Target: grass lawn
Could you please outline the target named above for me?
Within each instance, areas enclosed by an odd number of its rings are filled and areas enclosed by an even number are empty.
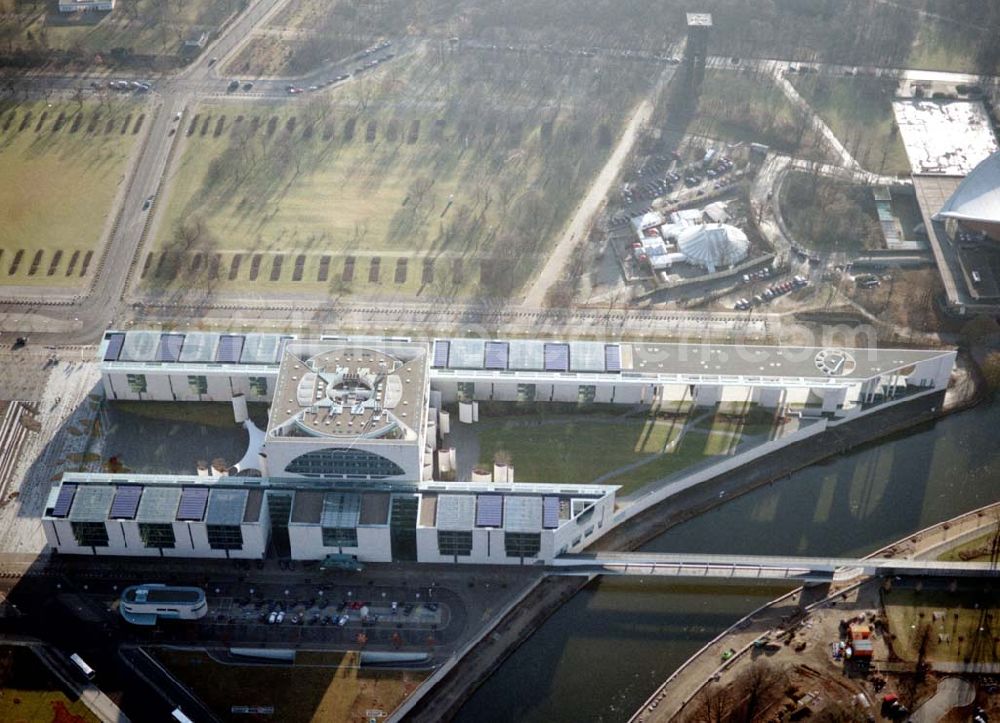
[[[617,468],[640,460],[651,454],[659,439],[665,440],[670,434],[666,423],[648,424],[645,419],[602,420],[578,421],[568,418],[564,420],[554,419],[537,423],[514,419],[490,423],[480,431],[480,462],[491,464],[495,453],[503,449],[511,454],[516,480],[522,482],[570,483],[589,483],[598,477]]]
[[[691,425],[690,419],[616,418],[591,419],[569,418],[488,420],[481,417],[480,463],[491,464],[495,453],[502,450],[510,453],[515,470],[515,479],[523,482],[590,483],[603,475],[637,462],[646,462],[603,482],[623,486],[622,494],[632,492],[649,483],[684,469],[709,457],[734,454],[739,443],[749,437],[770,438],[773,422],[772,411],[754,408],[742,420],[720,414],[710,415]],[[681,433],[685,422],[690,425],[682,438]]]
[[[178,163],[156,238],[143,261],[143,278],[150,293],[247,289],[250,281],[263,293],[288,292],[443,298],[510,295],[534,271],[604,157],[624,115],[647,78],[607,87],[588,59],[574,60],[557,82],[541,68],[520,68],[511,62],[417,56],[400,58],[356,82],[282,103],[202,104],[183,123],[186,147]],[[610,110],[585,101],[590,91],[608,98]]]
[[[792,171],[787,174],[780,190],[780,208],[792,237],[802,245],[818,252],[838,252],[856,254],[864,250],[884,247],[884,241],[878,221],[876,206],[870,187],[799,171]]]
[[[974,583],[968,582],[955,593],[941,590],[926,590],[918,592],[911,588],[901,588],[882,593],[882,602],[890,632],[894,637],[893,650],[903,661],[914,662],[918,659],[921,643],[925,642],[925,656],[930,661],[969,661],[995,663],[1000,662],[1000,616],[1000,588],[973,589]]]
[[[29,648],[12,646],[0,648],[0,720],[10,723],[33,723],[39,721],[54,721],[72,723],[96,723],[100,720],[80,700],[72,700],[60,689],[56,680]]]
[[[135,144],[137,125],[146,122],[144,104],[113,98],[102,103],[0,103],[0,206],[4,211],[4,222],[0,227],[0,283],[21,285],[80,286],[84,276],[94,270],[90,265],[107,218],[125,174],[127,160]]]
[[[180,53],[182,41],[196,36],[203,31],[215,31],[226,17],[243,6],[242,0],[119,0],[114,11],[108,12],[59,13],[55,7],[56,3],[49,0],[0,0],[0,13],[4,14],[5,21],[0,31],[0,40],[12,43],[24,49],[43,51],[47,49],[77,51],[82,54],[109,53],[115,48],[129,48],[132,54],[173,55]]]
[[[906,67],[945,71],[978,73],[979,69],[976,60],[976,43],[970,41],[970,31],[974,34],[990,32],[987,28],[970,28],[939,21],[935,22],[926,21],[918,24],[917,33]]]
[[[733,142],[756,142],[766,144],[780,151],[808,158],[826,159],[823,147],[812,131],[770,76],[710,69],[706,73],[696,114],[686,130],[691,133]]]
[[[203,653],[161,650],[156,650],[155,655],[209,707],[223,720],[246,720],[246,715],[229,713],[232,706],[274,706],[273,719],[293,723],[313,721],[350,721],[366,719],[366,711],[377,710],[388,716],[428,675],[421,671],[368,670],[358,668],[359,653],[346,652],[339,666],[317,667],[311,666],[224,665],[216,662]]]
[[[910,168],[905,149],[896,125],[891,105],[898,83],[890,78],[861,76],[849,77],[814,75],[789,75],[796,88],[864,168],[875,173],[892,175],[909,172]]]

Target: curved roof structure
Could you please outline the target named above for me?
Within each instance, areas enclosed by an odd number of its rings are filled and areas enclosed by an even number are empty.
[[[730,266],[746,258],[749,248],[749,241],[744,232],[734,226],[718,223],[691,226],[681,231],[676,238],[679,250],[689,262],[707,268],[710,273],[719,268]]]
[[[996,152],[976,166],[964,179],[953,194],[936,215],[936,219],[952,218],[961,221],[991,224],[1000,224],[1000,152]]]

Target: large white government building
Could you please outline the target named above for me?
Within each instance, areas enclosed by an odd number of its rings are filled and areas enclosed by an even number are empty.
[[[109,400],[232,402],[235,418],[250,432],[247,454],[229,470],[182,475],[68,473],[52,488],[41,523],[51,547],[68,554],[262,558],[273,544],[293,559],[319,559],[330,553],[353,554],[361,560],[517,564],[547,562],[562,553],[579,551],[611,527],[616,486],[518,483],[502,473],[471,481],[440,481],[447,455],[438,450],[457,406],[462,421],[475,419],[479,401],[645,404],[676,399],[706,408],[728,401],[748,402],[840,423],[905,399],[945,392],[956,355],[948,350],[860,349],[519,340],[439,339],[424,342],[398,338],[334,337],[303,339],[288,335],[110,331],[100,347],[104,391]],[[270,403],[266,429],[258,429],[247,416],[246,401]]]

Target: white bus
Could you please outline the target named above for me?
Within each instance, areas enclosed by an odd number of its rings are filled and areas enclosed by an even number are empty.
[[[74,653],[70,655],[70,659],[85,676],[89,679],[93,679],[95,675],[95,672],[78,654]]]

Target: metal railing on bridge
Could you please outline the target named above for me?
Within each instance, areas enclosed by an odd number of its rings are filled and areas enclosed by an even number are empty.
[[[563,555],[554,559],[551,564],[557,574],[576,575],[592,574],[736,579],[748,581],[771,581],[827,582],[849,580],[862,575],[885,575],[952,577],[1000,577],[1000,565],[993,562],[949,562],[930,560],[887,558],[830,558],[670,553],[609,553]]]

